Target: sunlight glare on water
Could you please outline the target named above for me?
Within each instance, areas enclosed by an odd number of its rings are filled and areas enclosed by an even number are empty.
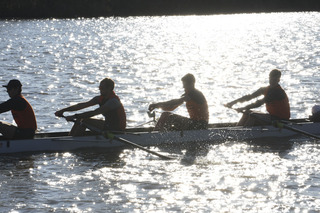
[[[142,123],[154,124],[146,113],[150,103],[180,97],[184,92],[180,78],[187,73],[193,73],[196,78],[196,87],[204,93],[209,105],[210,123],[237,122],[241,115],[232,110],[224,108],[223,104],[252,92],[268,84],[268,73],[276,67],[282,71],[281,85],[289,96],[292,118],[307,118],[311,113],[311,106],[319,104],[320,74],[320,36],[320,13],[275,13],[271,14],[246,14],[199,16],[143,17],[84,19],[21,20],[0,21],[0,81],[2,86],[15,77],[22,81],[24,94],[35,110],[40,132],[69,131],[72,124],[53,116],[56,110],[82,101],[86,101],[99,94],[99,81],[106,77],[113,78],[116,84],[115,90],[125,107],[130,128]],[[303,140],[290,140],[286,147],[278,145],[286,141],[273,139],[274,147],[231,141],[206,147],[165,149],[150,147],[150,149],[166,154],[176,156],[177,160],[167,161],[137,149],[102,153],[41,153],[28,156],[7,156],[0,159],[0,207],[5,212],[316,212],[320,211],[319,182],[319,142],[303,138]],[[1,120],[13,122],[11,113],[3,113]],[[186,107],[180,107],[174,112],[187,116]],[[4,89],[0,94],[1,101],[7,100],[8,96]],[[263,107],[256,109],[266,112]]]
[[[292,117],[306,116],[313,103],[314,94],[308,94],[307,87],[301,86],[309,82],[308,76],[314,78],[320,75],[315,66],[319,61],[318,54],[311,54],[307,59],[305,54],[317,49],[319,37],[316,33],[319,28],[315,23],[318,17],[316,13],[311,13],[306,17],[297,19],[295,13],[269,15],[249,14],[206,16],[140,17],[130,18],[113,18],[66,20],[43,20],[8,22],[2,24],[2,31],[11,39],[3,40],[2,45],[5,50],[2,56],[7,63],[1,68],[13,70],[9,73],[4,71],[1,77],[4,84],[11,77],[24,79],[24,91],[38,113],[39,129],[44,132],[48,129],[69,129],[71,124],[51,125],[62,121],[54,117],[53,112],[62,107],[81,101],[89,100],[94,94],[98,94],[99,81],[106,77],[112,77],[116,83],[116,91],[120,96],[128,115],[128,125],[132,126],[149,121],[146,113],[149,103],[180,97],[183,92],[181,77],[189,72],[196,76],[196,85],[207,97],[210,108],[210,122],[231,121],[238,119],[240,115],[223,107],[224,103],[253,91],[268,83],[268,74],[271,69],[278,68],[284,72],[281,84],[287,91],[292,107]],[[21,46],[17,37],[18,32],[23,41],[23,49],[19,50],[18,60],[10,60],[7,56],[15,54],[13,46]],[[176,112],[187,116],[186,109],[179,107]],[[301,108],[300,94],[307,98]],[[51,104],[43,106],[43,101]],[[1,94],[4,100],[6,94]],[[11,30],[12,25],[17,27]]]
[[[130,152],[125,152],[122,157],[125,162],[125,166],[120,168],[115,167],[105,167],[88,174],[95,176],[95,179],[105,183],[104,191],[108,191],[105,195],[112,196],[104,201],[110,204],[123,202],[123,204],[121,212],[138,210],[139,204],[143,204],[143,210],[148,211],[166,210],[187,212],[202,211],[206,212],[213,211],[221,211],[234,212],[245,210],[254,212],[259,211],[274,211],[289,210],[295,202],[299,202],[299,198],[294,192],[295,189],[287,185],[291,181],[301,182],[302,175],[297,177],[291,176],[296,162],[282,157],[273,153],[254,152],[250,151],[250,146],[243,144],[228,143],[230,144],[214,146],[206,156],[197,158],[196,162],[187,167],[183,162],[178,166],[176,161],[172,162],[153,160],[149,160],[141,157],[145,155],[144,152],[136,150],[134,155]],[[302,209],[307,208],[307,203],[300,203]],[[141,171],[140,167],[148,167],[148,171]],[[224,199],[224,204],[218,201]],[[309,187],[302,187],[301,190],[306,189]],[[231,154],[226,157],[225,153]],[[144,197],[149,197],[145,201]]]

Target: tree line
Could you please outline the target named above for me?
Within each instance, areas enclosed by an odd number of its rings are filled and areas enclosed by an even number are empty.
[[[244,13],[275,12],[310,11],[320,11],[320,0],[0,0],[0,18],[5,19],[56,18],[98,17],[121,16],[141,16],[164,15],[196,15],[219,14]]]

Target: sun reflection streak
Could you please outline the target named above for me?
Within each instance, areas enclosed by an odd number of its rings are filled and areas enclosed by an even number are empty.
[[[1,79],[20,78],[25,82],[24,91],[38,113],[40,128],[44,131],[69,130],[71,126],[56,119],[53,114],[58,108],[89,99],[98,94],[98,82],[105,77],[112,77],[116,83],[116,90],[125,105],[128,115],[129,126],[149,121],[146,112],[149,103],[179,97],[183,92],[181,77],[188,72],[196,74],[196,87],[206,95],[210,108],[210,122],[236,122],[241,115],[222,106],[226,102],[247,94],[266,84],[269,71],[275,67],[283,71],[281,85],[286,89],[292,108],[292,118],[308,117],[312,105],[318,102],[319,80],[319,13],[276,13],[272,14],[248,14],[209,16],[141,17],[62,20],[4,21],[1,26],[2,67]],[[18,211],[26,207],[35,206],[45,211],[60,212],[70,211],[79,212],[91,212],[107,210],[113,212],[288,212],[319,211],[320,202],[319,191],[319,145],[305,140],[286,150],[276,150],[231,141],[221,145],[213,145],[206,155],[182,153],[183,157],[195,160],[187,163],[179,160],[171,162],[163,161],[140,150],[126,150],[111,160],[104,154],[87,155],[70,153],[33,156],[25,171],[22,161],[1,165],[2,191],[9,199],[3,198],[4,205],[12,205]],[[188,114],[182,106],[175,112],[184,115]],[[5,120],[12,121],[11,115],[3,115]],[[0,94],[3,100],[8,99],[7,94]]]

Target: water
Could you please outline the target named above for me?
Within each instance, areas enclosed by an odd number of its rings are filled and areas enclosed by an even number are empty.
[[[116,83],[116,91],[125,106],[128,118],[128,126],[132,127],[150,121],[146,113],[149,103],[179,97],[183,92],[181,77],[189,72],[196,76],[196,87],[202,91],[208,99],[211,123],[237,121],[242,115],[223,107],[224,103],[254,91],[267,84],[269,71],[275,68],[282,70],[281,84],[289,96],[293,118],[309,117],[312,105],[319,104],[320,60],[320,13],[275,13],[265,14],[116,18],[49,20],[0,21],[0,84],[6,84],[11,78],[19,78],[22,82],[24,95],[33,106],[36,113],[40,132],[68,131],[72,124],[53,116],[56,110],[78,102],[88,100],[98,93],[99,81],[105,77],[112,77]],[[262,146],[231,141],[198,150],[166,150],[152,149],[177,155],[177,160],[165,161],[139,150],[127,150],[117,153],[46,153],[23,156],[0,156],[0,212],[224,212],[320,212],[320,177],[319,142],[306,138],[290,140],[286,146]],[[11,113],[3,113],[0,119],[13,122]],[[8,98],[4,88],[0,95],[0,100],[5,102]],[[185,108],[180,106],[175,112],[187,116]]]

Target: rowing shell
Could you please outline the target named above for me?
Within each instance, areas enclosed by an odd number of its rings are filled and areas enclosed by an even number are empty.
[[[129,129],[124,133],[116,134],[120,137],[145,147],[155,146],[178,145],[200,143],[213,143],[227,141],[243,141],[270,138],[281,138],[299,136],[299,133],[286,129],[281,129],[271,126],[240,127],[234,126],[229,126],[232,124],[211,124],[209,129],[205,130],[172,131],[168,132],[157,132],[153,131],[149,128]],[[128,146],[116,140],[107,139],[101,135],[90,135],[78,137],[67,136],[67,132],[59,132],[55,133],[37,133],[34,139],[22,140],[0,140],[0,154],[12,153],[35,152],[65,152],[83,150],[83,151],[94,150],[107,150],[128,148]],[[320,135],[320,123],[307,122],[301,119],[302,122],[287,123],[287,125],[297,129],[317,135]]]

